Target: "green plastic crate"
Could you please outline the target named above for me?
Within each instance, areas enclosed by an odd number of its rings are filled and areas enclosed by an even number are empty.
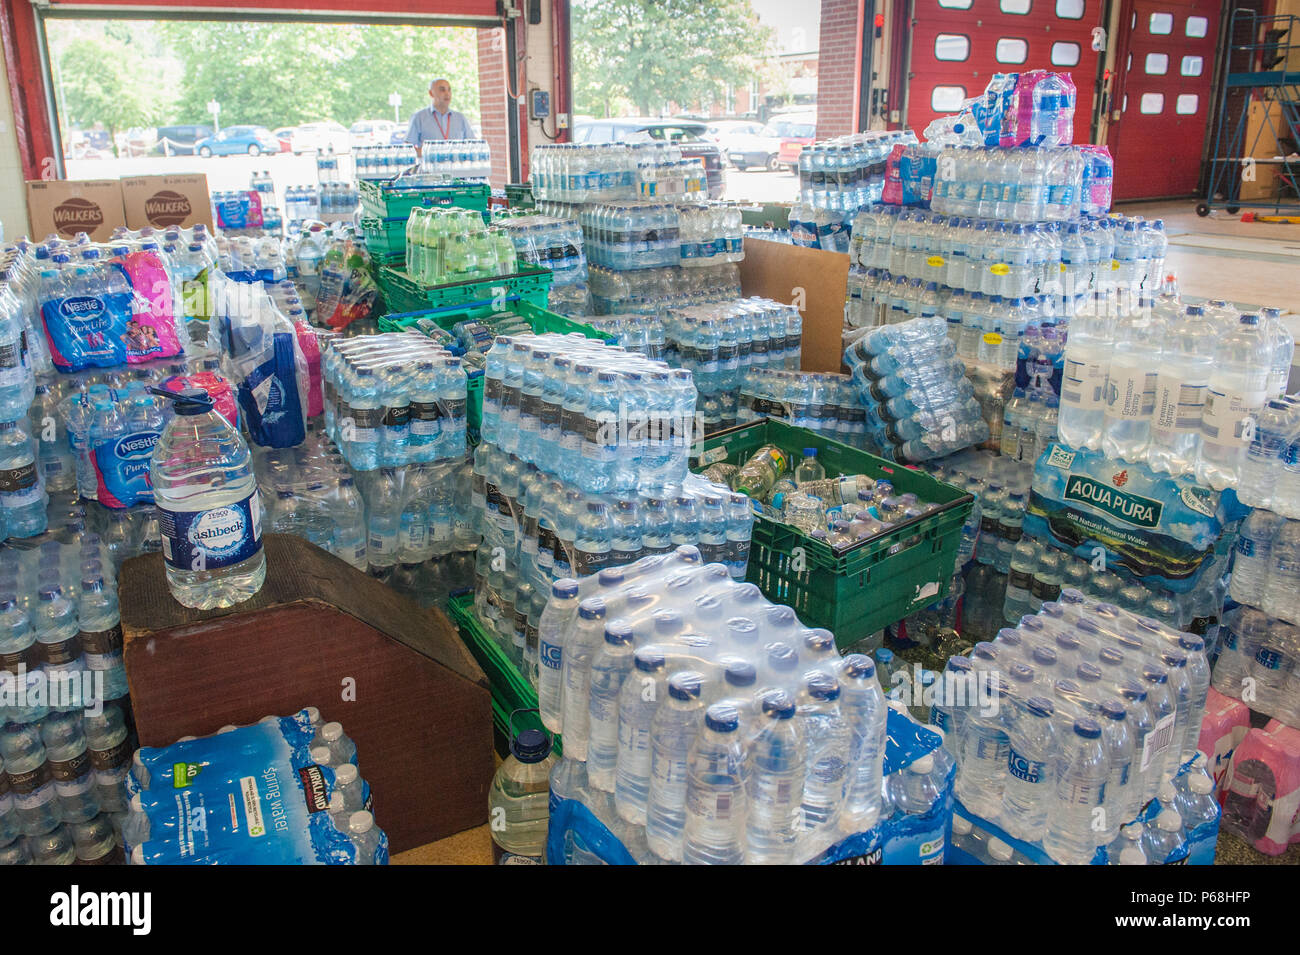
[[[892,482],[897,493],[914,492],[923,502],[940,504],[938,510],[899,525],[887,533],[838,552],[824,542],[811,539],[798,530],[760,515],[755,522],[747,576],[772,601],[790,606],[807,625],[832,630],[840,647],[845,647],[946,596],[964,524],[974,504],[973,496],[927,475],[825,437],[813,431],[768,419],[719,432],[703,440],[702,452],[693,464],[698,470],[720,461],[740,465],[762,446],[773,444],[797,461],[803,448],[815,448],[828,476],[863,474]]]
[[[535,203],[530,183],[510,183],[505,186],[505,194],[510,208],[535,208]]]
[[[579,333],[588,338],[611,342],[612,336],[526,301],[515,301],[504,310],[490,309],[483,313],[478,305],[470,309],[454,307],[401,314],[388,314],[378,318],[380,331],[401,332],[423,318],[431,318],[441,327],[448,330],[461,321],[505,314],[516,315],[526,320],[534,334],[554,333],[559,334]],[[480,369],[469,374],[467,381],[467,432],[471,443],[477,444],[481,426],[483,375]]]
[[[401,185],[395,182],[360,180],[359,187],[363,216],[370,218],[407,220],[412,209],[422,206],[435,207],[453,207],[486,213],[491,193],[490,186],[484,182],[456,182],[432,186]]]
[[[373,218],[366,217],[361,220],[361,226],[367,250],[372,260],[379,264],[401,267],[405,264],[406,246],[406,220]]]
[[[476,307],[484,309],[483,315],[494,310],[499,311],[503,303],[527,301],[545,308],[553,275],[550,270],[526,265],[519,261],[517,272],[510,275],[455,282],[431,287],[422,285],[401,268],[383,265],[375,267],[375,277],[390,312],[402,313],[433,309],[464,307],[468,310]]]
[[[451,598],[448,605],[449,614],[457,624],[464,642],[488,678],[492,693],[494,727],[498,752],[505,756],[508,752],[509,735],[508,726],[511,713],[520,709],[535,709],[538,704],[537,693],[491,635],[474,611],[472,594],[461,594]],[[538,713],[520,713],[513,725],[516,731],[528,728],[545,730]],[[558,735],[553,738],[555,753],[562,753],[561,740]]]

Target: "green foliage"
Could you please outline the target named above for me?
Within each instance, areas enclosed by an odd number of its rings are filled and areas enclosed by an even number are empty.
[[[105,34],[100,36],[88,35],[72,37],[54,55],[55,87],[59,110],[66,124],[87,128],[99,121],[112,133],[134,126],[151,124],[157,121],[160,104],[146,75],[133,68],[129,44],[119,36]]]
[[[107,21],[105,25],[63,20],[49,33],[64,123],[88,126],[97,121],[121,130],[127,126],[209,122],[208,101],[221,103],[220,125],[255,124],[272,128],[330,119],[347,126],[362,119],[393,119],[389,96],[395,91],[402,96],[399,118],[404,125],[416,110],[428,104],[428,85],[435,76],[445,76],[453,86],[453,106],[478,123],[479,103],[476,35],[472,29],[374,25],[184,21]]]
[[[678,110],[722,100],[727,85],[740,86],[755,78],[774,33],[760,24],[748,0],[575,0],[572,7],[573,54],[576,112],[600,116],[618,113],[630,101],[642,115],[654,115],[674,103]]]

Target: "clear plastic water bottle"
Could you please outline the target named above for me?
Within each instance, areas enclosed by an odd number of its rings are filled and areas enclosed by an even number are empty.
[[[541,730],[527,729],[512,736],[509,755],[496,772],[489,793],[488,801],[495,862],[499,864],[541,864],[544,858],[549,819],[550,775],[557,761],[549,738]]]
[[[670,862],[682,860],[682,844],[686,815],[687,763],[690,748],[701,725],[705,707],[702,697],[704,677],[695,671],[680,671],[668,679],[668,699],[656,711],[651,730],[652,750],[650,785],[647,804],[646,838],[651,852],[659,859]]]
[[[1182,820],[1176,809],[1166,808],[1156,818],[1153,825],[1148,825],[1145,832],[1143,848],[1149,864],[1154,865],[1167,864],[1183,851],[1186,843]]]
[[[1286,520],[1278,529],[1271,543],[1269,575],[1264,590],[1261,607],[1266,613],[1294,624],[1300,624],[1300,600],[1296,599],[1300,591],[1300,520]]]
[[[1262,606],[1265,588],[1272,565],[1271,556],[1273,540],[1284,523],[1285,519],[1264,509],[1255,509],[1241,525],[1233,551],[1233,560],[1229,591],[1233,599],[1241,603],[1256,607]]]
[[[1001,805],[999,820],[1008,833],[1023,841],[1035,842],[1041,839],[1046,829],[1048,810],[1055,795],[1058,743],[1053,722],[1054,709],[1050,700],[1036,695],[1016,708],[1011,720],[1008,749],[1008,772]]]
[[[59,804],[61,818],[66,823],[84,823],[93,818],[100,810],[93,769],[87,750],[87,740],[83,728],[82,714],[78,712],[51,713],[41,725],[41,733]]]
[[[1201,443],[1196,464],[1196,480],[1217,490],[1238,486],[1242,468],[1256,419],[1265,402],[1271,358],[1268,352],[1268,344],[1259,327],[1259,315],[1241,315],[1235,329],[1221,339],[1216,347],[1201,424]]]
[[[686,760],[687,770],[682,862],[689,864],[739,864],[746,861],[747,779],[749,772],[745,743],[742,737],[740,711],[729,702],[720,702],[709,707],[705,713],[704,728],[690,748]]]
[[[1182,317],[1167,326],[1157,374],[1155,404],[1151,425],[1147,462],[1155,470],[1177,476],[1194,471],[1201,438],[1201,420],[1219,332],[1200,306],[1188,306]]]
[[[552,599],[548,603],[539,625],[539,708],[544,725],[553,732],[562,731],[562,694],[563,628],[576,612],[578,605],[578,582],[566,577],[552,584]]]
[[[589,695],[589,722],[587,748],[588,780],[593,789],[614,793],[619,750],[619,710],[623,683],[632,670],[634,645],[632,627],[618,621],[610,621],[605,628],[603,646],[598,649],[592,660]]]
[[[156,501],[169,589],[180,603],[196,609],[228,607],[248,599],[259,591],[265,577],[265,558],[262,548],[258,494],[248,449],[241,436],[214,410],[211,398],[195,388],[178,393],[154,392],[175,402],[175,414],[155,446],[151,460],[150,477]]]
[[[1095,810],[1102,806],[1109,768],[1102,738],[1102,727],[1097,721],[1087,717],[1082,717],[1074,721],[1060,761],[1055,797],[1050,805],[1043,849],[1059,864],[1088,864],[1095,854],[1096,842],[1091,827]]]
[[[615,785],[615,806],[620,816],[629,823],[644,826],[646,822],[652,758],[651,734],[654,718],[666,689],[666,656],[658,647],[643,647],[635,651],[632,676],[624,682],[620,695],[618,722],[618,748]]]
[[[796,713],[796,701],[783,691],[774,691],[762,699],[760,725],[750,746],[749,813],[746,823],[748,852],[745,859],[752,864],[782,864],[792,862],[798,830],[799,809],[802,803],[806,746],[799,724],[793,719]]]

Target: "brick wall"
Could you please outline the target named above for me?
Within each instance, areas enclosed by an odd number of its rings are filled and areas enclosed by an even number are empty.
[[[821,0],[821,14],[818,62],[817,103],[817,138],[822,139],[856,132],[857,118],[854,112],[854,91],[858,82],[857,39],[859,0]]]
[[[481,115],[480,136],[489,143],[492,159],[492,187],[502,188],[509,180],[509,149],[507,125],[507,109],[504,32],[499,28],[478,28],[477,33],[480,108]]]

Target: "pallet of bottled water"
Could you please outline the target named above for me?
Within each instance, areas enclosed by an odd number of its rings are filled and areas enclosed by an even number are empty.
[[[131,802],[121,831],[132,865],[387,865],[389,840],[375,824],[371,790],[358,771],[356,747],[339,722],[325,722],[314,706],[287,717],[268,716],[253,725],[224,727],[212,736],[186,738],[163,748],[141,748],[133,756],[128,784]]]
[[[724,566],[702,563],[698,548],[684,548],[580,581],[558,581],[540,623],[540,709],[545,726],[564,735],[564,759],[552,772],[548,860],[553,864],[638,862],[649,864],[912,863],[941,860],[950,804],[951,762],[939,748],[940,737],[888,708],[870,657],[839,657],[831,632],[803,627],[789,608],[769,603],[754,585],[733,580]]]
[[[1023,617],[1017,627],[1001,629],[993,641],[977,643],[970,656],[951,657],[939,681],[930,719],[945,730],[957,763],[957,813],[1018,851],[1028,863],[1091,864],[1105,861],[1162,864],[1185,858],[1207,843],[1212,854],[1220,816],[1211,780],[1196,750],[1211,680],[1204,639],[1068,589],[1036,615]]]

